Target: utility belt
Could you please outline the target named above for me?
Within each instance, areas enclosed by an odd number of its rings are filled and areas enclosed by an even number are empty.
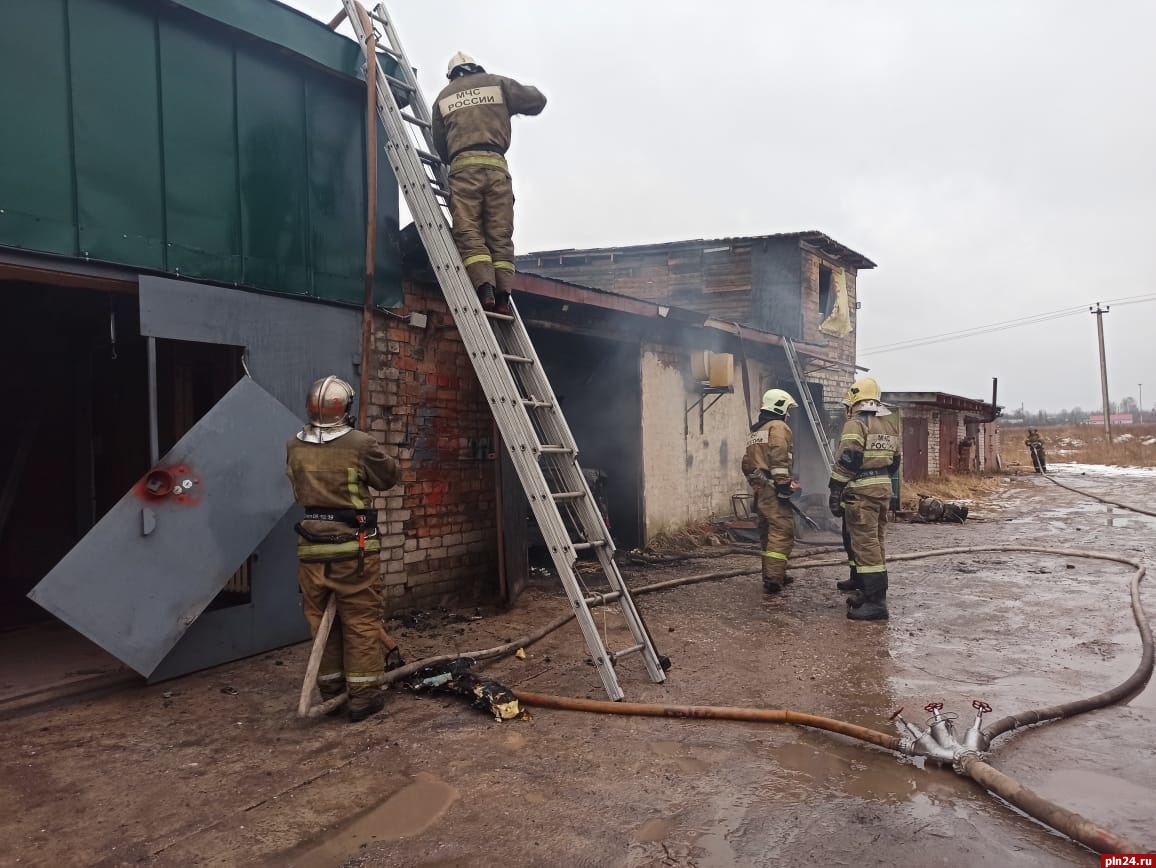
[[[364,571],[366,548],[366,541],[379,537],[376,511],[346,508],[312,507],[306,506],[304,521],[326,521],[346,524],[353,532],[320,534],[306,530],[300,522],[294,528],[301,538],[313,546],[333,547],[326,555],[308,558],[326,562],[326,572],[328,576],[328,562],[346,560],[356,557],[358,561],[358,576]],[[356,549],[344,550],[343,544],[357,542]]]
[[[891,483],[891,475],[888,468],[880,468],[860,471],[853,479],[849,481],[846,487],[852,491],[858,488],[870,487],[870,486],[881,483]]]
[[[496,154],[504,156],[505,152],[502,148],[497,145],[488,143],[481,144],[473,144],[458,149],[451,154],[450,163],[460,155],[468,151],[482,151]]]

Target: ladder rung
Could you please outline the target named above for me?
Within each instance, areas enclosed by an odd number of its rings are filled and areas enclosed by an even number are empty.
[[[572,544],[572,548],[576,551],[580,551],[587,550],[605,545],[605,541],[599,540],[594,541],[577,543]]]
[[[640,652],[645,646],[641,644],[638,644],[624,649],[618,652],[609,654],[613,662],[617,662],[617,660],[634,653]]]
[[[383,72],[380,74],[394,87],[408,91],[412,93],[416,91],[415,86],[395,77]]]
[[[551,444],[539,446],[539,451],[544,454],[556,454],[565,453],[572,454],[572,450],[568,447],[563,445],[558,445]]]
[[[585,492],[577,491],[572,492],[565,492],[553,493],[552,497],[555,501],[572,500],[580,499],[585,497]]]
[[[534,360],[528,357],[511,354],[503,354],[503,357],[507,362],[525,364],[529,364]]]
[[[432,124],[419,118],[403,112],[401,115],[402,119],[409,123],[428,129],[432,128]]]
[[[528,407],[541,408],[552,407],[553,405],[551,402],[534,399],[520,399],[522,404]]]
[[[421,160],[431,165],[443,165],[443,161],[435,155],[420,149],[415,149],[415,151]]]
[[[514,318],[512,315],[500,314],[494,311],[490,311],[484,311],[486,316],[493,319],[510,322],[514,322]]]

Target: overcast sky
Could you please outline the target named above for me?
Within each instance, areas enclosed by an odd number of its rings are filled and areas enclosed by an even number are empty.
[[[1097,407],[1101,398],[1094,318],[1085,311],[1025,327],[889,353],[870,353],[873,347],[1119,299],[1155,295],[1156,187],[1156,3],[1046,0],[752,2],[661,0],[592,0],[566,4],[528,0],[394,0],[389,6],[429,99],[443,85],[446,60],[457,50],[467,51],[488,69],[541,87],[550,101],[541,117],[517,119],[510,157],[518,201],[516,240],[520,253],[547,248],[602,246],[818,229],[878,262],[878,269],[860,274],[859,358],[888,390],[937,390],[990,399],[991,377],[1000,377],[1000,403],[1031,408]],[[1116,307],[1104,318],[1111,396],[1136,396],[1142,382],[1146,408],[1156,404],[1155,300]],[[292,0],[291,5],[327,20],[339,7],[338,0]]]

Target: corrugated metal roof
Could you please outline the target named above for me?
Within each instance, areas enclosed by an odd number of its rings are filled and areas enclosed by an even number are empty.
[[[875,268],[876,264],[866,257],[817,230],[802,231],[740,237],[729,237],[710,239],[698,239],[637,245],[580,249],[576,248],[536,251],[517,257],[521,259],[611,255],[627,253],[636,254],[699,246],[731,246],[769,240],[794,239],[813,247],[830,258],[862,270]]]
[[[948,409],[976,412],[989,412],[992,406],[990,402],[939,392],[901,392],[883,391],[882,396],[883,401],[888,404],[915,404],[936,406]],[[996,410],[1003,409],[998,404]]]

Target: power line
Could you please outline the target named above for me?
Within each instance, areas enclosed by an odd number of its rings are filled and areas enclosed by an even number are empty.
[[[1084,313],[1087,309],[1087,305],[1030,315],[994,323],[887,344],[880,345],[862,350],[861,355],[878,354],[912,349],[936,343],[948,342],[1051,321]],[[1156,301],[1156,294],[1146,294],[1106,302],[1120,306]]]

